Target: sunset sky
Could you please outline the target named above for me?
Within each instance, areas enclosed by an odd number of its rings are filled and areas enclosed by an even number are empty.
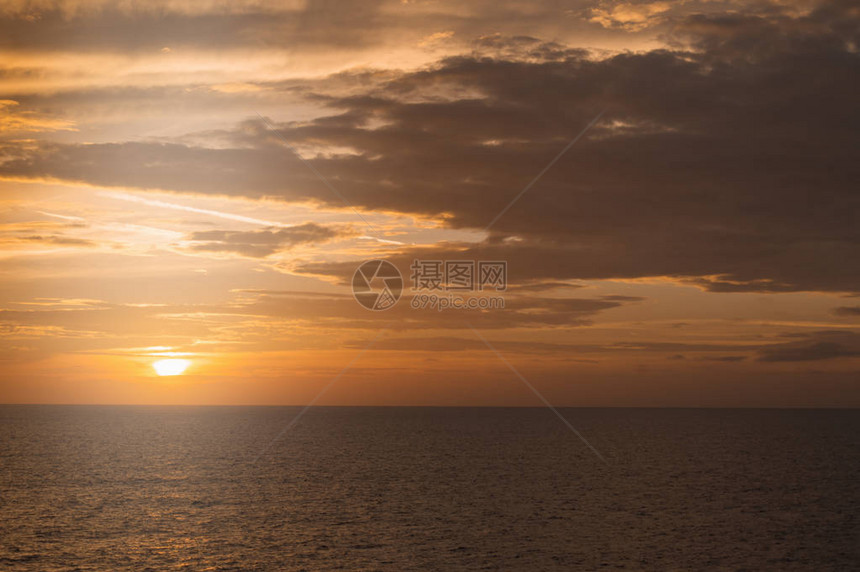
[[[860,112],[860,9],[855,2],[690,0],[681,2],[396,0],[374,1],[6,0],[0,11],[0,403],[305,404],[342,372],[319,405],[541,405],[540,401],[483,342],[482,335],[556,406],[860,406]],[[439,311],[410,308],[409,269],[413,259],[508,261],[505,309]],[[369,312],[355,301],[349,284],[358,265],[368,259],[388,259],[403,273],[407,288],[394,309]],[[597,116],[598,120],[516,202],[511,203]],[[163,377],[153,364],[166,359],[185,360],[174,374]]]

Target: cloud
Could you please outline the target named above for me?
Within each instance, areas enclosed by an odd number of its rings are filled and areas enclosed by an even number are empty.
[[[855,274],[852,268],[834,264],[826,255],[816,259],[810,256],[792,260],[788,253],[769,263],[753,258],[750,252],[740,256],[732,247],[715,244],[705,245],[710,251],[700,251],[701,244],[664,245],[664,250],[649,250],[643,245],[632,243],[626,245],[599,244],[592,247],[578,247],[538,240],[530,240],[514,243],[491,242],[479,243],[441,243],[432,247],[406,248],[390,254],[388,258],[400,268],[408,268],[413,259],[465,260],[507,260],[509,270],[510,285],[559,280],[590,280],[666,276],[716,292],[783,292],[799,290],[855,290],[858,284],[851,281]],[[355,264],[347,262],[298,263],[292,269],[296,273],[330,277],[346,283]],[[709,274],[715,270],[723,272],[734,280],[730,289],[723,287],[728,283],[715,278],[690,278],[698,275]],[[763,280],[756,277],[767,271],[778,278]],[[805,267],[796,266],[801,259]]]
[[[396,337],[381,340],[375,344],[376,349],[390,351],[412,351],[433,352],[486,351],[486,346],[484,342],[476,337],[467,338],[447,336],[449,337]],[[533,342],[521,342],[497,341],[492,344],[502,351],[510,350],[511,351],[531,353],[553,353],[561,351],[569,351],[573,348],[567,344],[560,344]],[[359,340],[346,342],[345,347],[361,349],[366,344]]]
[[[448,30],[450,31],[437,32],[429,35],[424,38],[419,44],[419,46],[427,46],[440,41],[453,37],[456,32]]]
[[[833,310],[833,314],[840,316],[860,316],[860,306],[841,306],[843,307],[838,307]]]
[[[265,226],[280,227],[285,225],[277,222],[258,219],[241,215],[208,209],[203,209],[196,207],[143,197],[127,193],[117,192],[101,192],[100,195],[119,200],[151,206],[202,214],[234,221]]]
[[[342,347],[342,333],[387,328],[394,332],[413,331],[418,332],[469,331],[469,323],[485,331],[516,327],[529,328],[552,326],[576,327],[586,325],[599,311],[620,306],[618,302],[583,299],[547,300],[522,298],[512,301],[508,309],[491,312],[470,311],[448,312],[411,310],[407,296],[392,309],[382,313],[369,311],[360,306],[350,293],[258,290],[239,290],[225,303],[149,304],[116,304],[97,300],[45,299],[10,304],[0,310],[0,332],[10,339],[27,339],[27,344],[43,353],[160,345],[182,346],[186,352],[196,339],[219,345],[219,351],[283,351],[303,342],[318,347]],[[554,349],[573,350],[573,345],[526,343],[519,351],[548,353]],[[418,350],[434,347],[419,343]],[[503,347],[515,350],[516,346],[502,343]],[[59,344],[56,338],[61,336],[68,341]],[[308,342],[307,336],[315,337],[317,342]]]
[[[583,288],[584,286],[580,284],[565,282],[536,282],[521,284],[512,284],[508,285],[508,289],[512,291],[531,292],[541,292],[560,289],[574,289]]]
[[[766,362],[795,362],[828,360],[840,358],[853,358],[860,357],[860,334],[855,332],[829,331],[815,334],[804,340],[775,345],[761,350],[759,360]]]
[[[93,247],[98,246],[98,243],[90,240],[59,235],[31,235],[29,236],[20,237],[20,240],[27,242],[32,242],[42,244],[46,244],[62,246]]]
[[[196,252],[227,253],[252,258],[263,258],[279,252],[287,251],[299,245],[324,243],[334,239],[355,236],[355,231],[344,229],[335,229],[311,223],[307,223],[285,228],[270,228],[261,230],[245,231],[213,230],[191,232],[183,242],[183,248]]]
[[[63,222],[53,221],[27,221],[15,223],[7,223],[0,226],[0,243],[7,251],[12,252],[24,245],[30,246],[35,245],[53,247],[72,247],[93,248],[101,246],[99,242],[88,239],[73,236],[69,236],[64,232],[88,228],[88,223],[77,217],[67,217],[45,213],[49,216],[59,218]]]
[[[605,354],[618,355],[634,355],[638,356],[669,353],[668,360],[686,360],[685,355],[674,353],[679,351],[694,352],[702,355],[696,360],[731,363],[735,363],[747,360],[749,355],[719,355],[715,356],[706,354],[733,351],[753,351],[761,346],[721,343],[652,342],[572,343],[556,343],[501,339],[494,341],[493,345],[502,351],[531,354],[543,354],[559,356],[585,355],[600,356]],[[486,351],[486,346],[479,338],[450,336],[442,337],[409,336],[383,339],[373,346],[378,349],[392,351],[453,352],[464,351]],[[360,340],[346,342],[347,347],[360,349],[363,345]]]
[[[272,13],[294,11],[304,8],[307,4],[306,0],[241,0],[226,2],[219,0],[198,0],[191,2],[180,0],[151,0],[146,3],[118,3],[112,0],[7,0],[3,6],[1,12],[7,15],[21,16],[30,21],[38,21],[42,19],[42,13],[56,11],[67,18],[84,17],[115,10],[123,14],[168,13],[200,13],[217,12],[237,14],[248,12],[268,12]]]
[[[619,28],[630,31],[640,31],[664,20],[662,16],[672,8],[672,4],[668,2],[654,2],[637,4],[626,2],[620,2],[608,8],[596,8],[592,10],[590,21],[601,25],[606,28]]]
[[[509,295],[505,309],[491,312],[466,311],[450,312],[411,310],[408,292],[392,310],[371,313],[358,305],[349,292],[251,289],[235,291],[226,303],[140,305],[111,303],[99,300],[59,299],[36,299],[0,309],[0,327],[10,339],[41,340],[33,344],[43,352],[121,347],[132,339],[139,345],[171,344],[187,348],[196,340],[207,340],[224,351],[284,351],[305,335],[337,332],[330,342],[337,347],[356,348],[361,342],[341,338],[346,333],[387,328],[397,334],[380,342],[377,349],[393,351],[485,351],[482,343],[468,332],[470,323],[481,331],[500,332],[492,344],[505,352],[554,356],[583,356],[634,359],[661,358],[692,363],[707,361],[734,363],[757,358],[763,368],[769,363],[825,360],[860,356],[860,333],[840,331],[790,335],[791,341],[724,339],[655,340],[649,339],[619,341],[595,331],[584,330],[577,336],[570,336],[577,326],[588,326],[600,312],[623,306],[623,302],[581,298],[551,299]],[[503,332],[512,328],[557,331],[551,338],[530,341],[525,335]],[[51,340],[59,335],[67,341],[56,347]]]
[[[180,0],[118,3],[109,0],[89,1],[70,0],[54,2],[5,2],[0,8],[0,46],[12,50],[64,50],[139,54],[159,52],[166,47],[171,54],[184,51],[198,53],[203,50],[272,49],[311,57],[326,56],[324,52],[351,55],[383,46],[389,53],[421,48],[422,43],[442,44],[454,37],[471,39],[496,31],[517,36],[527,29],[558,31],[558,35],[576,36],[576,32],[593,28],[584,20],[566,17],[553,0],[544,0],[526,3],[476,0],[466,6],[455,0],[441,0],[430,3],[404,3],[399,0],[342,0],[333,5],[325,2],[234,1],[184,1]]]
[[[454,229],[483,229],[601,109],[607,109],[606,117],[502,217],[485,243],[450,247],[474,258],[509,259],[523,282],[668,276],[717,292],[859,291],[860,269],[843,261],[860,258],[855,217],[860,201],[855,189],[860,167],[854,157],[860,122],[853,96],[860,88],[860,59],[852,46],[860,45],[860,17],[845,4],[825,2],[803,15],[773,7],[770,12],[696,15],[676,22],[669,48],[601,56],[526,36],[489,36],[490,51],[445,58],[421,70],[386,74],[382,81],[356,82],[347,93],[332,92],[324,80],[304,82],[306,99],[329,109],[327,116],[277,125],[284,137],[336,186],[355,208],[437,217]],[[8,142],[0,148],[0,177],[54,178],[100,185],[318,202],[342,208],[341,202],[260,121],[250,120],[219,134],[217,147],[181,143],[125,142],[90,144]]]
[[[0,10],[0,46],[14,50],[26,45],[30,49],[52,50],[136,52],[159,51],[168,46],[172,52],[179,47],[189,50],[259,46],[261,41],[286,42],[286,36],[293,36],[298,48],[325,42],[325,33],[339,28],[342,33],[339,43],[361,47],[375,41],[362,29],[378,15],[379,2],[343,2],[337,11],[328,11],[310,6],[303,10],[299,3],[259,2],[176,2],[118,3],[107,2],[57,2],[56,7],[46,6],[42,10],[15,11],[6,6]],[[351,16],[355,26],[342,26]],[[136,29],[142,33],[138,34],[129,33]]]
[[[0,100],[0,134],[28,132],[75,131],[75,122],[67,119],[46,116],[32,110],[23,110],[19,109],[20,102],[13,100]]]
[[[720,356],[703,358],[707,361],[733,363],[745,361],[747,358],[747,356],[737,355],[731,355],[727,356]]]

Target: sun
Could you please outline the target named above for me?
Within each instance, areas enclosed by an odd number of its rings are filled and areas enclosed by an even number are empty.
[[[191,364],[191,360],[181,359],[166,359],[157,361],[152,364],[158,376],[173,376],[182,374]]]

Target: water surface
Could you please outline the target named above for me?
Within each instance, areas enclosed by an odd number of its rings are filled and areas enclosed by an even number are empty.
[[[561,411],[609,461],[606,466],[546,409],[487,408],[313,408],[255,464],[253,460],[301,409],[270,407],[0,406],[0,570],[479,570],[706,569],[839,570],[860,569],[860,477],[860,412],[853,410],[566,409]]]

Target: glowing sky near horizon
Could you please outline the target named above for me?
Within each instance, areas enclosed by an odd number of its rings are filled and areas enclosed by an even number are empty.
[[[557,405],[856,406],[860,334],[857,166],[859,13],[841,2],[550,2],[342,2],[336,10],[316,2],[193,2],[166,0],[121,5],[94,0],[14,1],[0,11],[0,402],[306,404],[382,330],[386,331],[322,401],[335,404],[540,405],[532,395],[468,328],[471,323]],[[436,312],[409,309],[410,291],[391,312],[369,312],[356,303],[348,286],[353,270],[365,259],[392,260],[407,280],[412,259],[506,259],[510,268],[505,310]],[[487,231],[486,226],[604,108],[605,116]]]

